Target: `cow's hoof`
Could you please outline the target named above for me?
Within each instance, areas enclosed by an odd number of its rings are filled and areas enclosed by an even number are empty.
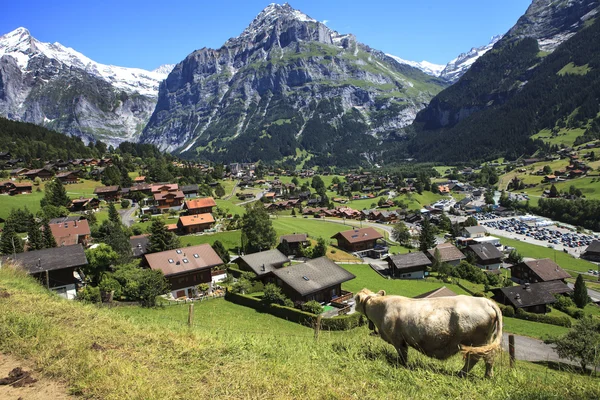
[[[370,334],[370,336],[379,336],[379,333],[374,331],[373,330]]]
[[[462,370],[458,372],[458,376],[459,378],[463,378],[467,377],[468,373]]]

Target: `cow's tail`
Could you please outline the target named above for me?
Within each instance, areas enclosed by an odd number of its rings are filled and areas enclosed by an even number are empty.
[[[497,304],[490,300],[491,305],[495,312],[496,316],[495,333],[495,337],[492,343],[488,345],[472,347],[473,346],[465,346],[461,345],[461,351],[465,357],[471,355],[477,357],[482,358],[486,360],[493,358],[497,352],[501,349],[501,344],[503,336],[502,332],[503,322],[503,318],[502,313]]]

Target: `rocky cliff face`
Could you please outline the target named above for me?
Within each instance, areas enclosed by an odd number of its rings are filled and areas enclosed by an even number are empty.
[[[439,76],[451,83],[454,83],[463,76],[478,59],[494,47],[493,46],[502,38],[501,34],[496,36],[492,37],[491,42],[484,46],[473,48],[468,52],[460,54],[458,57],[450,61],[440,73]]]
[[[218,50],[204,48],[193,53],[176,66],[160,87],[157,106],[142,136],[141,141],[155,144],[164,149],[196,154],[218,161],[239,160],[277,160],[294,157],[303,152],[327,158],[365,158],[380,140],[410,124],[415,116],[444,85],[441,81],[409,66],[399,64],[384,54],[358,42],[353,35],[342,35],[288,5],[272,4],[262,11],[241,35],[228,41]]]
[[[155,108],[159,82],[167,76],[165,69],[153,72],[137,69],[103,65],[95,62],[74,50],[55,43],[44,43],[34,39],[26,29],[21,28],[0,37],[0,115],[13,119],[42,125],[66,134],[81,137],[85,140],[100,139],[110,144],[115,145],[125,140],[136,141]]]

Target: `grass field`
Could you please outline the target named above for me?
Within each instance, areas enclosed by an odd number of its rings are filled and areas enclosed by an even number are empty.
[[[237,254],[238,249],[241,243],[241,231],[236,231],[220,232],[212,234],[193,235],[183,236],[180,238],[183,246],[194,245],[202,244],[207,243],[212,245],[215,241],[219,240],[231,253]]]
[[[496,376],[491,379],[482,379],[483,367],[480,363],[473,371],[474,377],[465,379],[455,376],[463,362],[460,354],[442,362],[430,359],[410,349],[408,368],[398,366],[394,349],[378,337],[370,336],[366,326],[347,332],[322,332],[317,342],[311,329],[219,299],[195,304],[194,327],[186,327],[186,306],[170,306],[154,310],[129,307],[106,309],[63,300],[49,293],[31,279],[6,268],[0,270],[0,287],[7,290],[7,295],[0,298],[0,352],[23,358],[34,364],[38,373],[63,382],[70,388],[71,394],[85,398],[111,399],[170,399],[183,396],[187,398],[344,399],[432,399],[443,398],[480,399],[539,399],[548,398],[575,399],[600,397],[598,379],[550,369],[526,362],[518,362],[518,369],[508,369],[508,358],[505,354],[496,362]]]
[[[540,139],[549,144],[554,145],[554,144],[558,145],[573,146],[576,138],[584,134],[585,129],[578,128],[574,129],[565,129],[560,130],[557,135],[553,137],[551,132],[548,128],[541,131],[537,134],[532,136],[532,139]]]

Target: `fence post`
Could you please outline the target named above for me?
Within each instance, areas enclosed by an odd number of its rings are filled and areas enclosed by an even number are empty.
[[[514,335],[510,334],[508,338],[509,338],[509,351],[510,363],[510,367],[513,368],[515,364],[515,340]]]
[[[194,305],[192,302],[189,306],[188,315],[188,325],[190,328],[193,324],[193,319]]]
[[[315,324],[315,332],[314,334],[315,340],[318,340],[321,326],[322,315],[320,314],[319,314],[316,319]]]

